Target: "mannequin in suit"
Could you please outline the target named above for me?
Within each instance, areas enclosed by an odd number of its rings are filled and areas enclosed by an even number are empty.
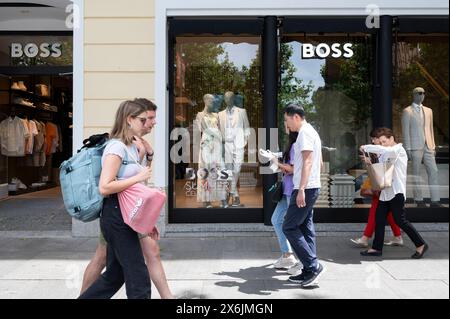
[[[232,171],[232,178],[230,190],[230,195],[232,198],[232,207],[241,207],[240,198],[237,186],[241,169],[241,166],[244,159],[244,152],[250,132],[250,128],[246,110],[235,106],[235,94],[229,91],[224,94],[224,100],[227,108],[219,113],[219,119],[222,136],[223,136],[224,146],[225,168]]]
[[[219,123],[218,114],[214,112],[215,102],[214,96],[210,94],[205,94],[203,98],[205,106],[204,111],[197,113],[196,122],[201,133],[201,138],[199,156],[197,190],[197,201],[203,203],[205,208],[211,208],[213,207],[211,202],[221,200],[223,209],[227,207],[226,194],[226,189],[220,186],[217,180],[217,171],[224,169],[222,154],[222,136],[219,127]]]
[[[413,103],[404,109],[402,116],[402,125],[404,146],[407,152],[409,160],[412,160],[413,168],[414,198],[418,207],[426,207],[420,186],[420,170],[422,162],[424,163],[428,177],[428,182],[431,195],[431,207],[441,207],[438,185],[438,171],[435,159],[435,146],[433,124],[433,114],[432,109],[427,107],[422,104],[425,97],[425,90],[420,87],[416,87],[413,91]]]

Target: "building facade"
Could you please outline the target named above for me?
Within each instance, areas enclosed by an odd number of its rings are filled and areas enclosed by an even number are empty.
[[[74,132],[74,149],[78,149],[83,139],[93,134],[109,131],[117,108],[121,101],[136,97],[150,98],[158,105],[157,124],[149,139],[155,149],[153,183],[168,190],[168,202],[162,212],[159,224],[163,232],[268,231],[273,207],[269,190],[277,179],[277,174],[271,174],[259,150],[283,151],[286,137],[283,127],[282,108],[290,103],[301,103],[307,111],[307,118],[319,132],[323,141],[324,170],[322,174],[322,194],[315,211],[316,222],[325,223],[365,222],[370,201],[360,196],[360,188],[367,174],[358,157],[358,146],[369,142],[370,129],[379,126],[392,127],[399,141],[404,143],[415,128],[406,128],[404,111],[414,101],[413,88],[422,87],[426,93],[423,104],[433,111],[434,148],[431,165],[429,161],[409,162],[407,204],[410,220],[418,222],[448,222],[448,2],[431,0],[426,7],[420,1],[373,1],[373,5],[362,1],[333,2],[279,1],[228,1],[221,3],[200,0],[190,1],[169,0],[163,1],[134,0],[130,1],[73,1],[78,6],[81,24],[74,31]],[[99,228],[95,223],[83,224],[73,221],[73,234],[77,236],[95,234]],[[233,106],[247,117],[227,119],[227,106]],[[221,128],[231,123],[241,130],[230,138]],[[242,132],[246,138],[243,146],[235,144]],[[430,207],[431,201],[439,203],[440,207]],[[219,132],[219,142],[215,143],[215,132]]]

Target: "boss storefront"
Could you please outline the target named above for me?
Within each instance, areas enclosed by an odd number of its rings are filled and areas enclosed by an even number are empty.
[[[283,151],[287,141],[282,111],[289,103],[301,103],[305,108],[308,120],[318,131],[322,139],[324,164],[321,193],[315,209],[315,221],[337,223],[366,221],[371,199],[360,197],[360,188],[368,174],[358,158],[358,146],[369,142],[369,133],[373,127],[384,126],[392,127],[398,140],[414,154],[408,166],[407,207],[410,220],[418,222],[448,222],[448,159],[448,16],[422,17],[381,15],[379,28],[368,28],[365,17],[277,16],[253,17],[167,17],[168,62],[168,96],[169,152],[167,156],[169,198],[168,223],[262,223],[269,225],[274,206],[269,191],[279,176],[272,172],[260,150]],[[408,118],[410,109],[419,96],[426,98],[421,103],[430,109],[434,148],[426,144],[412,145],[412,134],[425,134],[423,126],[411,127],[415,122]],[[414,88],[420,88],[421,94],[413,94]]]
[[[72,52],[73,48],[71,32],[45,32],[22,31],[18,32],[0,32],[0,141],[1,145],[0,158],[0,187],[2,194],[0,198],[18,195],[55,188],[59,183],[58,168],[62,161],[70,157],[72,153],[72,93],[73,89],[72,78]]]

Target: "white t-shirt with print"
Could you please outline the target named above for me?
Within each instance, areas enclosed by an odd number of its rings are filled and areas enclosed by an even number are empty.
[[[320,178],[320,173],[322,156],[321,149],[321,141],[320,137],[314,128],[308,123],[302,125],[295,144],[294,145],[295,156],[294,161],[294,175],[293,177],[294,189],[298,190],[300,187],[303,163],[302,151],[312,151],[313,158],[313,162],[309,178],[306,189],[319,188],[321,187]]]

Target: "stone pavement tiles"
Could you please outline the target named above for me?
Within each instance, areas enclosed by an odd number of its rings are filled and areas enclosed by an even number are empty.
[[[407,239],[405,247],[386,247],[383,258],[368,258],[359,256],[360,249],[353,247],[347,237],[317,237],[319,260],[326,266],[327,271],[321,279],[319,286],[312,289],[301,289],[298,285],[287,282],[288,276],[285,271],[273,269],[272,264],[280,255],[276,238],[272,237],[248,237],[164,238],[160,241],[161,255],[171,289],[178,298],[268,299],[273,298],[293,299],[312,298],[449,298],[449,273],[448,232],[424,236],[431,246],[429,252],[423,260],[411,260],[410,256],[414,250],[413,244]],[[63,238],[32,239],[0,238],[0,298],[41,298],[72,299],[78,296],[84,269],[94,253],[97,243],[97,239]],[[126,298],[125,290],[123,286],[114,298]],[[157,290],[153,286],[151,298],[160,298]]]

